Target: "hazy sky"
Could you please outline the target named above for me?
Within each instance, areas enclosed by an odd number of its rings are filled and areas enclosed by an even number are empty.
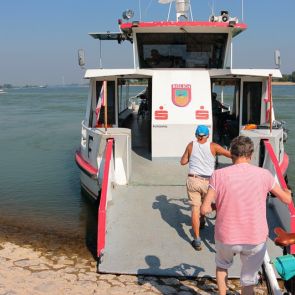
[[[87,68],[97,68],[99,64],[99,42],[88,36],[89,32],[119,31],[117,21],[122,16],[122,12],[131,7],[135,12],[134,20],[140,20],[139,3],[140,1],[142,21],[167,20],[169,5],[158,4],[158,0],[34,0],[1,0],[0,35],[0,84],[9,83],[16,85],[31,84],[56,84],[81,82],[83,74],[77,63],[77,51],[80,47],[85,49]],[[228,10],[231,16],[238,16],[240,23],[242,19],[241,3],[244,2],[243,16],[248,28],[245,32],[236,37],[234,44],[234,67],[249,68],[274,68],[274,49],[280,49],[282,64],[281,68],[282,72],[288,74],[295,70],[295,28],[294,24],[295,10],[295,0],[283,0],[279,1],[269,0],[214,0],[215,15],[219,14],[220,10]],[[102,45],[103,68],[127,68],[133,67],[130,43],[125,42],[120,46],[116,42],[104,41]],[[202,21],[207,20],[211,12],[212,0],[191,0],[193,19]],[[173,9],[169,20],[175,20],[175,14]]]

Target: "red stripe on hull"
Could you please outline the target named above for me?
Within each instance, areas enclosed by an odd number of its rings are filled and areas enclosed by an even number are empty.
[[[77,151],[75,155],[75,160],[79,168],[86,174],[90,177],[94,179],[98,179],[97,178],[98,169],[97,169],[91,165],[85,160],[84,160],[83,156],[82,156],[80,151]]]

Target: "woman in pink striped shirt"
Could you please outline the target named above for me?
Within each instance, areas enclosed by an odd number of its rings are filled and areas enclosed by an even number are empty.
[[[201,208],[201,214],[205,215],[211,211],[211,204],[215,201],[217,213],[215,228],[216,260],[216,275],[219,291],[221,295],[226,294],[227,269],[233,264],[233,256],[239,252],[242,264],[241,274],[240,278],[242,287],[242,294],[254,294],[254,287],[258,281],[258,270],[262,263],[266,248],[266,242],[268,235],[268,228],[266,216],[266,200],[268,192],[270,192],[285,204],[290,204],[292,199],[290,190],[284,190],[276,183],[274,178],[268,170],[250,164],[252,154],[254,150],[254,146],[252,141],[249,137],[239,136],[232,141],[230,150],[232,155],[233,165],[215,171],[210,178],[209,189]]]

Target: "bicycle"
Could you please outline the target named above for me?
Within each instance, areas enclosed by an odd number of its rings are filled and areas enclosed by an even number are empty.
[[[264,262],[262,266],[262,277],[265,281],[268,293],[276,295],[278,294],[289,295],[295,295],[295,256],[291,254],[288,254],[288,249],[291,245],[295,244],[295,233],[289,233],[285,231],[279,227],[275,227],[274,231],[277,236],[274,241],[277,246],[281,246],[283,249],[283,256],[276,257],[274,261],[271,262],[267,253],[265,257]],[[277,280],[272,268],[271,264],[273,264],[278,273],[281,277],[283,279],[285,291],[282,292],[279,287]]]

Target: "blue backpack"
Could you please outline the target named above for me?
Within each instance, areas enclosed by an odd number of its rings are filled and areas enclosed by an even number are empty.
[[[293,255],[289,254],[288,255],[280,256],[275,259],[274,259],[273,263],[277,271],[281,277],[283,279],[286,281],[290,279],[295,276],[295,258]]]

